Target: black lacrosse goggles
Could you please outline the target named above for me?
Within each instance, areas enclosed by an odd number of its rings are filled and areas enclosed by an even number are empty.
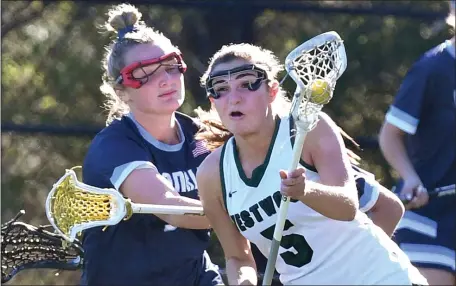
[[[61,235],[45,230],[49,226],[41,226],[37,227],[17,220],[26,211],[21,211],[11,220],[1,225],[1,267],[2,271],[1,284],[5,283],[12,279],[18,272],[27,269],[42,268],[62,270],[76,270],[81,268],[83,263],[83,250],[79,241],[76,241],[71,244],[66,241]]]
[[[168,74],[185,73],[187,66],[183,60],[182,56],[179,52],[174,52],[162,56],[157,58],[135,62],[123,68],[120,72],[120,76],[117,78],[116,83],[119,84],[136,89],[138,89],[149,81],[149,78],[154,74],[160,69],[164,69]],[[169,63],[169,61],[175,59],[175,63]]]
[[[228,70],[219,71],[209,75],[206,81],[205,86],[206,91],[209,97],[216,99],[220,98],[223,92],[227,91],[229,88],[228,81],[232,80],[232,79],[241,81],[241,88],[246,88],[250,91],[254,91],[258,90],[261,86],[262,82],[268,80],[266,71],[263,69],[253,64],[247,64]]]

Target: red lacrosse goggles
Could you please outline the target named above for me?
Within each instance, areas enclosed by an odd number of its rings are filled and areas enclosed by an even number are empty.
[[[161,68],[163,67],[168,74],[174,73],[177,69],[177,72],[183,73],[187,70],[187,66],[183,60],[181,54],[177,52],[172,52],[174,53],[167,54],[157,58],[135,62],[123,68],[120,72],[120,76],[117,78],[116,83],[121,84],[125,86],[137,89],[146,83],[147,83],[150,77]],[[178,63],[161,63],[174,58]]]

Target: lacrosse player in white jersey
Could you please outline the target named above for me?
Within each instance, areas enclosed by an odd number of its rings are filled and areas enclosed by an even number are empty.
[[[427,281],[411,264],[407,257],[388,236],[358,209],[357,191],[343,141],[336,125],[326,114],[320,112],[318,125],[307,136],[302,149],[300,168],[288,174],[283,170],[287,168],[292,157],[292,146],[294,142],[292,118],[288,117],[290,105],[276,79],[282,68],[277,59],[270,51],[248,44],[235,44],[222,47],[212,58],[208,69],[201,80],[213,107],[209,113],[200,112],[199,117],[206,123],[211,116],[217,128],[208,128],[199,135],[207,140],[209,146],[227,140],[225,144],[207,157],[198,170],[197,181],[204,210],[224,250],[229,285],[257,284],[257,273],[249,242],[255,243],[264,256],[268,256],[282,194],[292,198],[288,211],[276,265],[282,283],[286,285],[322,284],[369,285],[427,285]]]

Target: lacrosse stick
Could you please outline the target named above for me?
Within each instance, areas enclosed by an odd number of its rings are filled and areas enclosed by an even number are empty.
[[[295,82],[297,86],[294,95],[290,112],[295,124],[296,134],[295,142],[293,148],[293,157],[289,169],[290,172],[296,169],[301,157],[302,147],[307,133],[315,127],[318,121],[319,113],[324,104],[328,103],[332,96],[337,80],[342,74],[346,68],[347,63],[344,45],[339,35],[335,32],[328,32],[319,35],[307,41],[296,48],[287,55],[285,62],[285,67],[288,74]],[[262,285],[271,285],[282,234],[287,214],[290,198],[284,195],[279,208],[278,216],[274,231],[271,247]]]
[[[77,240],[73,244],[69,244],[62,236],[45,230],[46,226],[36,227],[16,220],[26,212],[21,210],[12,220],[1,225],[1,261],[2,275],[1,282],[6,283],[11,279],[20,271],[25,269],[40,268],[48,268],[64,270],[78,270],[82,265],[83,251],[80,244]]]
[[[203,215],[203,207],[197,207],[176,206],[168,205],[157,205],[132,203],[129,199],[125,199],[120,192],[114,189],[100,188],[91,186],[78,181],[76,174],[73,170],[66,170],[66,173],[55,183],[46,200],[46,214],[51,224],[59,234],[72,243],[78,234],[84,230],[95,227],[102,226],[117,225],[120,221],[129,219],[134,213],[151,214],[160,214],[183,215],[189,214],[198,215]]]

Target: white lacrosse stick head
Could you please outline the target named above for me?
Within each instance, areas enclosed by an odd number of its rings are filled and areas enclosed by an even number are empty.
[[[73,170],[66,170],[65,175],[60,178],[54,185],[47,197],[45,206],[47,218],[56,231],[68,241],[73,242],[81,231],[94,227],[101,226],[115,225],[121,221],[128,214],[126,201],[120,193],[113,189],[104,189],[90,186],[78,181],[76,174]]]
[[[338,33],[332,31],[318,35],[303,43],[288,54],[285,61],[285,69],[297,85],[294,96],[291,114],[295,120],[296,126],[305,130],[309,131],[315,127],[318,120],[318,114],[322,108],[331,98],[337,81],[347,67],[347,59],[343,42]],[[311,101],[312,93],[312,87],[323,82],[326,90],[324,90],[328,96],[327,101],[322,103],[316,103]]]

